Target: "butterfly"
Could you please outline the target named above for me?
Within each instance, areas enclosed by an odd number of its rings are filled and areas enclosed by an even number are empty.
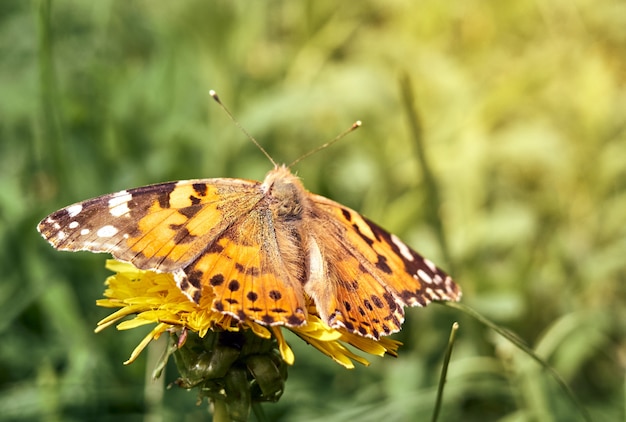
[[[228,178],[198,179],[155,184],[101,196],[71,205],[49,215],[38,224],[38,232],[58,250],[103,252],[140,269],[172,274],[180,290],[195,304],[209,290],[215,294],[211,309],[231,316],[240,321],[249,320],[268,326],[279,325],[298,327],[307,323],[307,296],[312,300],[321,319],[333,328],[342,328],[362,336],[376,339],[400,330],[406,306],[424,306],[433,301],[458,301],[462,295],[459,287],[446,273],[391,234],[353,210],[322,196],[308,192],[287,166],[275,165],[262,182]]]

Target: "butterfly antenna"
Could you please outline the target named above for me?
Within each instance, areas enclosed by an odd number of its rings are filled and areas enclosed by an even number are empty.
[[[361,121],[356,121],[351,127],[340,134],[330,141],[306,153],[291,163],[288,167],[290,168],[305,158],[310,156],[328,147],[341,139],[350,133],[357,129],[362,125]]]
[[[237,121],[229,110],[222,102],[217,94],[214,90],[210,90],[209,93],[211,96],[220,106],[226,113],[234,124],[253,142],[270,161],[274,166],[274,167],[278,167],[277,163],[273,159],[269,154],[259,143],[254,137],[249,134],[241,124]]]

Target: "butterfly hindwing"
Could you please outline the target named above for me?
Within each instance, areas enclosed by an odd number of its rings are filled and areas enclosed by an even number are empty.
[[[227,229],[192,265],[185,269],[188,279],[212,289],[215,295],[212,308],[217,311],[231,315],[239,320],[249,319],[265,325],[279,325],[298,326],[306,323],[306,308],[301,281],[293,277],[292,271],[289,271],[278,246],[271,214],[267,208],[259,206],[244,215]]]

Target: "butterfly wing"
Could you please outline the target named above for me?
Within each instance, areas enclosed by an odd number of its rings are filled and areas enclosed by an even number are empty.
[[[318,311],[331,327],[341,326],[355,333],[376,339],[399,330],[404,319],[404,306],[424,306],[435,300],[458,301],[461,296],[460,289],[444,271],[438,268],[430,261],[411,249],[394,235],[389,233],[356,212],[328,199],[317,195],[311,195],[312,211],[310,226],[314,245],[311,249],[315,257],[315,248],[319,248],[321,260],[318,264],[327,280],[326,284],[312,272],[312,276],[305,286],[305,291],[315,298]],[[320,259],[312,258],[314,263]]]
[[[290,279],[279,252],[271,214],[264,201],[264,195],[259,182],[236,179],[199,179],[152,185],[105,195],[66,207],[52,214],[40,222],[37,229],[56,249],[74,251],[110,252],[117,260],[129,262],[140,269],[172,273],[182,291],[192,300],[199,303],[203,288],[212,289],[214,294],[213,309],[241,319],[248,318],[266,325],[286,324],[292,326],[301,325],[307,320],[301,284]]]
[[[207,248],[223,232],[235,221],[254,207],[263,197],[259,182],[236,179],[199,179],[158,184],[123,191],[98,197],[66,207],[48,216],[39,223],[38,230],[56,249],[74,251],[84,250],[110,253],[117,259],[128,262],[141,269],[172,273],[185,267]]]

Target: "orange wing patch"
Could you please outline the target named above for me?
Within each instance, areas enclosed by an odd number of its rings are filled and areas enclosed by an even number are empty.
[[[206,246],[206,241],[216,236],[226,227],[229,222],[220,207],[223,200],[218,188],[204,183],[177,185],[167,196],[163,195],[159,200],[153,202],[143,218],[138,219],[137,225],[136,236],[129,237],[126,242],[129,249],[136,252],[133,263],[141,268],[147,266],[160,267],[173,265],[177,263],[187,263],[196,257]]]

